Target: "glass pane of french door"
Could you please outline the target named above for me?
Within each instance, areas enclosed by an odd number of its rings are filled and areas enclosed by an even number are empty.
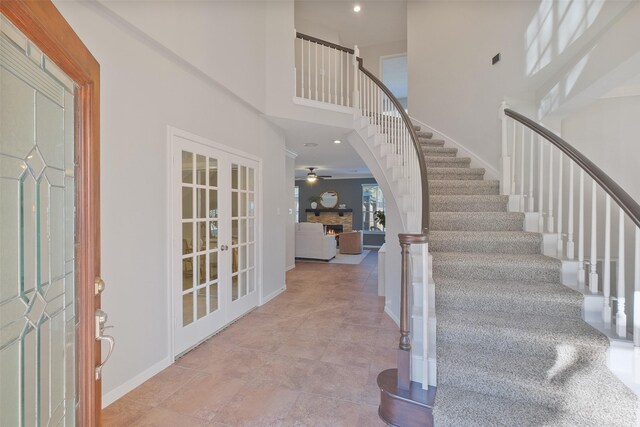
[[[218,258],[219,249],[218,234],[219,227],[218,172],[218,159],[183,150],[181,156],[182,181],[181,185],[182,215],[182,273],[182,326],[186,326],[220,309]]]
[[[255,217],[256,213],[255,206],[255,168],[234,162],[231,166],[232,222],[232,302],[242,298],[254,292],[256,288],[255,257],[255,233],[256,222]]]
[[[74,425],[76,400],[75,357],[76,326],[74,280],[75,209],[74,154],[74,83],[0,14],[0,426],[45,425]]]

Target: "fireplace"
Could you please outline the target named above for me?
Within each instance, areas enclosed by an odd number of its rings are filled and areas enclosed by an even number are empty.
[[[341,233],[345,230],[344,229],[343,225],[339,224],[326,224],[324,225],[326,234],[337,234]]]

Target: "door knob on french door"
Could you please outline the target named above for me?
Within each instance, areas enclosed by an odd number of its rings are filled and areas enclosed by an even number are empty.
[[[221,245],[220,249],[222,250],[220,251],[224,251],[228,250],[228,246],[226,245]]]

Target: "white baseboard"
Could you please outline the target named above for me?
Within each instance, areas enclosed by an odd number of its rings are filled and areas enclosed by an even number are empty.
[[[363,248],[366,249],[379,249],[383,246],[369,245],[363,245]]]
[[[287,272],[295,268],[296,267],[295,264],[295,262],[293,265],[286,267],[285,272]]]
[[[396,324],[399,328],[400,322],[400,320],[395,315],[389,308],[386,304],[384,310],[384,311]]]
[[[171,357],[167,357],[153,365],[144,371],[107,393],[103,394],[102,399],[102,407],[105,408],[137,387],[160,372],[173,364],[173,361]]]
[[[286,290],[286,285],[283,286],[270,294],[266,296],[263,296],[262,301],[260,305],[263,305],[267,303],[274,298]]]

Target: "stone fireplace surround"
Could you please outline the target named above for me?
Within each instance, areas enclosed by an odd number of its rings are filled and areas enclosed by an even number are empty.
[[[307,218],[307,222],[317,223],[321,223],[326,226],[338,225],[342,225],[343,229],[342,232],[353,231],[353,209],[306,209]]]

